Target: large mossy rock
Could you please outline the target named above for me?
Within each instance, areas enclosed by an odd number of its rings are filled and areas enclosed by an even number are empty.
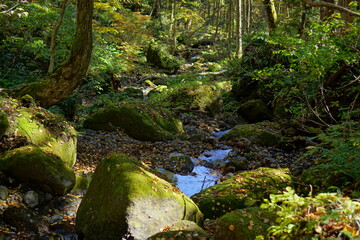
[[[107,106],[91,115],[84,121],[84,127],[89,129],[111,131],[119,129],[135,139],[149,141],[157,141],[174,139],[176,134],[183,133],[182,122],[171,114],[167,112],[161,111],[148,104],[142,103],[122,103],[120,104]]]
[[[229,132],[224,134],[220,139],[222,141],[236,141],[242,138],[246,138],[253,142],[253,143],[258,144],[264,146],[275,146],[279,145],[282,141],[282,137],[281,133],[280,128],[276,123],[268,122],[264,121],[266,122],[262,122],[250,124],[241,124],[236,126]]]
[[[259,99],[253,99],[255,100],[250,100],[245,102],[240,105],[238,110],[238,114],[245,118],[248,122],[252,122],[252,123],[256,122],[260,122],[266,120],[270,120],[274,117],[272,113],[265,104],[263,100]]]
[[[148,62],[155,66],[165,70],[167,72],[171,74],[175,74],[177,72],[180,67],[180,61],[174,56],[173,56],[168,52],[164,46],[161,46],[157,44],[153,43],[148,47],[146,55],[147,61]]]
[[[77,133],[71,125],[59,116],[56,115],[42,108],[32,107],[22,107],[16,100],[3,98],[0,104],[0,110],[5,111],[10,123],[10,127],[7,131],[7,135],[12,136],[21,136],[26,138],[29,144],[38,146],[40,148],[45,151],[49,151],[58,156],[64,161],[67,166],[72,167],[75,163],[76,159]]]
[[[10,126],[8,119],[8,118],[5,112],[0,111],[0,139],[3,136]]]
[[[250,208],[242,209],[231,212],[224,215],[217,220],[217,224],[216,231],[214,235],[214,240],[254,240],[258,235],[267,236],[267,230],[270,226],[275,225],[277,216],[275,213],[272,213],[258,207],[252,207]]]
[[[168,97],[168,101],[172,102],[176,106],[182,106],[188,110],[195,110],[204,111],[208,112],[211,116],[215,116],[222,112],[223,103],[222,100],[222,93],[227,87],[227,82],[222,83],[206,85],[200,85],[187,88],[184,88],[180,90],[175,92]]]
[[[134,160],[123,154],[111,154],[101,161],[96,169],[89,187],[78,209],[76,221],[76,227],[79,233],[87,239],[139,239],[137,240],[146,239],[162,230],[160,229],[173,224],[181,220],[187,220],[199,223],[202,221],[202,214],[194,202],[169,183],[144,169]]]
[[[282,192],[288,186],[292,186],[290,173],[288,169],[259,168],[259,169],[239,173],[229,179],[209,188],[205,189],[191,197],[203,213],[206,218],[216,218],[234,210],[260,205],[264,199],[268,198],[270,194],[277,194]]]
[[[0,159],[0,170],[4,172],[18,181],[27,184],[29,184],[46,192],[49,192],[58,195],[62,195],[67,193],[72,189],[75,184],[75,176],[74,171],[67,166],[65,164],[58,156],[47,152],[35,146],[29,145],[9,151]]]

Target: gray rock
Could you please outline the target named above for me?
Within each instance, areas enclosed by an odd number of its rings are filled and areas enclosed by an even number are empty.
[[[50,192],[59,195],[67,194],[73,187],[75,183],[75,176],[74,171],[67,166],[65,164],[58,156],[44,151],[36,146],[29,145],[9,151],[0,159],[0,169],[6,174],[14,178],[19,182],[29,184],[46,192]]]
[[[6,200],[9,194],[9,192],[6,186],[0,185],[0,199],[2,200]]]
[[[180,174],[188,174],[192,172],[194,168],[194,164],[190,156],[184,154],[178,153],[171,153],[168,160],[169,165],[168,163],[164,168],[169,171]]]
[[[53,224],[61,221],[64,219],[63,216],[59,215],[54,215],[54,217],[53,215],[49,221],[49,224]]]
[[[143,166],[135,160],[123,154],[111,154],[100,162],[96,169],[88,189],[78,209],[76,219],[76,228],[79,233],[87,239],[107,240],[132,239],[143,240],[157,233],[163,228],[181,220],[189,220],[199,224],[202,220],[202,214],[192,200],[164,180],[145,170]]]
[[[26,192],[24,197],[24,201],[28,206],[32,208],[38,205],[39,203],[39,194],[36,192],[31,190],[31,191]]]
[[[249,168],[249,162],[246,157],[238,156],[240,157],[232,158],[230,159],[228,163],[227,162],[225,168],[228,169],[234,169],[236,171],[244,170],[248,170]]]

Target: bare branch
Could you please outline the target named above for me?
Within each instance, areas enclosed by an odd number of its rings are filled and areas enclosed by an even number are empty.
[[[345,7],[340,6],[335,4],[321,1],[306,0],[302,0],[302,2],[309,5],[313,7],[326,7],[338,10],[338,11],[347,13],[354,16],[359,17],[360,17],[360,13],[358,12],[353,11]]]

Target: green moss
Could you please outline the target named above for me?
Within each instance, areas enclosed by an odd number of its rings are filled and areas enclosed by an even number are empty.
[[[21,182],[32,185],[45,191],[51,192],[58,195],[63,195],[71,190],[75,183],[75,175],[73,171],[65,165],[61,159],[55,155],[46,152],[35,146],[28,145],[8,152],[4,155],[0,161],[0,169],[10,176]]]
[[[1,111],[0,112],[0,138],[4,135],[10,126],[7,115],[5,112]]]
[[[252,122],[259,122],[264,120],[268,120],[272,119],[273,115],[271,111],[267,108],[264,102],[260,99],[253,99],[255,100],[250,100],[245,102],[239,106],[238,113],[246,119],[247,121]]]
[[[155,141],[173,139],[175,134],[183,132],[181,121],[168,113],[159,111],[146,104],[134,103],[126,103],[124,104],[107,106],[98,112],[92,114],[89,118],[84,121],[84,127],[96,130],[103,130],[110,131],[117,128],[124,132],[135,139]]]
[[[275,224],[277,216],[275,213],[269,212],[258,207],[245,208],[247,209],[236,210],[230,213],[226,214],[217,220],[217,229],[214,236],[215,239],[255,239],[258,235],[267,236],[267,230],[270,226]]]
[[[260,123],[248,124],[244,124],[238,125],[229,132],[223,135],[220,139],[222,141],[234,140],[242,138],[247,138],[256,144],[267,146],[274,146],[278,145],[282,142],[282,138],[281,133],[277,124],[269,122],[258,122]]]
[[[76,151],[77,139],[75,135],[76,133],[74,129],[69,125],[67,125],[67,130],[70,132],[57,132],[52,130],[45,126],[47,118],[41,119],[37,118],[34,110],[25,108],[20,108],[14,116],[14,131],[28,139],[28,142],[38,146],[44,150],[50,151],[61,158],[68,166],[72,167],[76,160]],[[51,116],[56,118],[55,114]]]
[[[242,172],[231,178],[216,185],[206,189],[191,197],[204,214],[206,218],[216,218],[234,210],[260,205],[261,202],[271,194],[279,193],[291,184],[291,177],[288,169],[259,168],[257,170]]]
[[[161,227],[167,226],[175,222],[183,219],[193,221],[198,223],[202,220],[202,215],[195,204],[182,193],[177,190],[170,184],[139,166],[137,161],[123,154],[112,154],[101,161],[94,174],[87,192],[81,203],[77,215],[76,224],[77,230],[87,237],[97,239],[120,239],[131,234],[136,239],[145,239],[158,232]]]
[[[167,71],[168,73],[173,74],[177,72],[177,71],[180,67],[180,61],[175,57],[169,54],[169,53],[164,47],[154,43],[149,46],[149,47],[146,55],[147,61],[155,66],[163,69]]]
[[[91,175],[82,174],[78,174],[77,176],[76,174],[76,181],[75,185],[71,191],[71,193],[78,194],[84,194],[87,190],[91,181]]]

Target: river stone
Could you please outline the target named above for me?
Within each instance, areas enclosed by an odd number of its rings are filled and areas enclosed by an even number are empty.
[[[174,223],[180,220],[187,220],[199,223],[202,221],[202,214],[192,200],[186,196],[176,188],[164,180],[149,172],[136,161],[123,154],[114,154],[108,156],[102,160],[96,169],[89,187],[80,205],[77,213],[76,224],[77,231],[83,236],[88,239],[130,239],[132,238],[140,240],[145,239],[157,233],[161,229]]]
[[[278,194],[285,190],[286,187],[292,185],[291,176],[288,169],[257,168],[259,169],[239,173],[223,182],[209,188],[205,189],[191,197],[203,213],[205,218],[216,218],[221,216],[228,212],[235,210],[249,207],[258,206],[262,203],[264,199],[268,198],[270,194]]]
[[[118,129],[124,132],[134,139],[149,141],[157,141],[174,139],[176,134],[180,134],[184,132],[182,126],[182,122],[171,114],[167,112],[155,109],[153,106],[145,103],[132,103],[124,103],[109,105],[89,116],[84,122],[84,127],[94,130],[99,130],[112,131]]]
[[[52,153],[60,157],[64,161],[67,166],[71,167],[75,164],[76,158],[76,149],[77,141],[76,132],[72,126],[61,117],[54,114],[45,109],[37,107],[22,107],[18,101],[10,98],[6,98],[1,100],[0,109],[1,115],[3,115],[2,109],[6,109],[7,118],[11,124],[7,131],[7,136],[20,136],[26,138],[27,142],[32,145],[35,145],[44,150]]]
[[[166,47],[155,43],[151,43],[148,48],[146,53],[146,57],[147,61],[148,62],[155,66],[165,70],[167,72],[171,74],[175,74],[178,70],[180,67],[180,62],[176,57],[171,55],[167,50]]]
[[[184,154],[178,153],[171,153],[168,160],[167,160],[165,165],[164,168],[169,171],[180,174],[188,174],[192,172],[194,168],[194,164],[190,156]]]
[[[214,239],[238,240],[242,240],[255,239],[258,235],[267,236],[267,230],[270,226],[275,225],[277,216],[275,213],[272,213],[258,207],[252,207],[234,211],[226,214],[217,220],[216,230],[214,235]]]
[[[9,194],[9,191],[7,187],[2,185],[0,185],[0,199],[2,200],[6,200]]]
[[[215,116],[221,113],[223,105],[221,97],[222,97],[222,90],[226,89],[227,83],[220,83],[209,85],[203,85],[193,86],[188,88],[184,88],[169,95],[167,101],[172,102],[176,106],[182,105],[184,108],[188,108],[188,110],[195,110],[208,112],[210,116]]]
[[[56,155],[46,152],[35,146],[28,145],[26,146],[9,151],[0,159],[0,170],[11,177],[22,183],[29,184],[46,192],[50,192],[59,195],[67,194],[73,187],[75,183],[75,176],[74,171],[64,164],[64,162]]]
[[[38,205],[39,203],[39,194],[32,190],[27,192],[26,192],[24,196],[24,201],[28,206],[32,208]]]
[[[241,104],[240,105],[238,110],[237,113],[243,117],[249,122],[253,123],[262,121],[267,120],[271,120],[273,117],[273,113],[268,109],[262,99],[254,99],[245,102]]]
[[[283,138],[280,131],[280,127],[276,123],[270,122],[264,121],[266,122],[262,122],[250,124],[243,124],[235,126],[231,131],[224,134],[220,139],[220,141],[238,141],[245,138],[249,139],[252,142],[264,146],[276,146],[281,143]]]

